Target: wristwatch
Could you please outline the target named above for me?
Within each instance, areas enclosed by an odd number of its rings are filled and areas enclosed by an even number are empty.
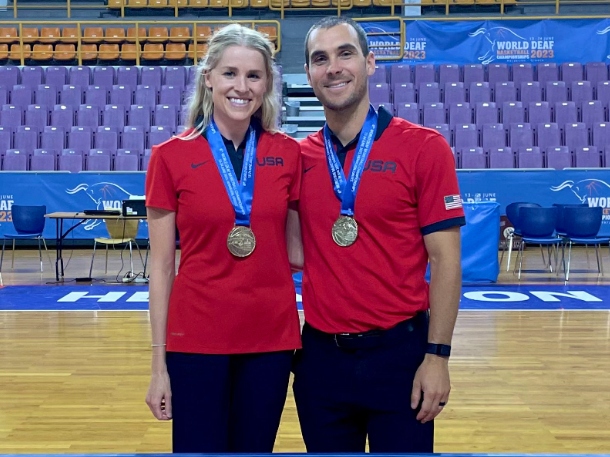
[[[442,357],[449,357],[451,353],[451,347],[450,345],[442,344],[428,343],[426,351],[426,353],[433,354]]]

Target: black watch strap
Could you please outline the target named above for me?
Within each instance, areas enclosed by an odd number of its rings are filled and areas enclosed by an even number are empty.
[[[449,345],[442,344],[428,343],[426,351],[426,353],[432,354],[443,357],[449,357],[451,353],[451,346]]]

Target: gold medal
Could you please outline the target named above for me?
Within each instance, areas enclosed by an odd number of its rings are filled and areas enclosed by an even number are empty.
[[[247,257],[252,254],[256,246],[256,240],[253,232],[250,227],[242,226],[235,226],[228,235],[227,244],[228,249],[232,255],[242,258]]]
[[[340,216],[333,225],[332,230],[332,237],[335,243],[340,246],[345,247],[352,245],[356,241],[358,234],[358,225],[353,217],[345,216]]]

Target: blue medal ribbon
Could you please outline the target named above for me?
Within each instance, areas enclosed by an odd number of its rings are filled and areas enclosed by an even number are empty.
[[[362,129],[360,135],[354,155],[350,171],[349,178],[346,180],[343,170],[334,149],[330,131],[326,123],[324,127],[324,138],[327,163],[335,194],[341,202],[341,215],[353,217],[354,213],[354,207],[356,195],[364,168],[375,138],[377,127],[377,113],[371,105]]]
[[[223,140],[214,121],[210,121],[206,137],[210,145],[213,156],[236,215],[235,222],[236,225],[250,226],[250,219],[251,215],[254,185],[256,150],[256,132],[252,126],[249,127],[247,134],[247,140],[245,149],[243,166],[240,181],[238,181]]]

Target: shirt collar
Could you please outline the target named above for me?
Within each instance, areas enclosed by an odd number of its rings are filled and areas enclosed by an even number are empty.
[[[378,110],[377,126],[375,138],[375,141],[377,141],[391,122],[393,115],[382,106],[380,106]],[[357,144],[361,132],[358,133],[354,139],[353,139],[344,146],[341,143],[334,133],[330,131],[331,135],[331,139],[337,150],[345,149],[346,150],[353,146],[353,145]]]

